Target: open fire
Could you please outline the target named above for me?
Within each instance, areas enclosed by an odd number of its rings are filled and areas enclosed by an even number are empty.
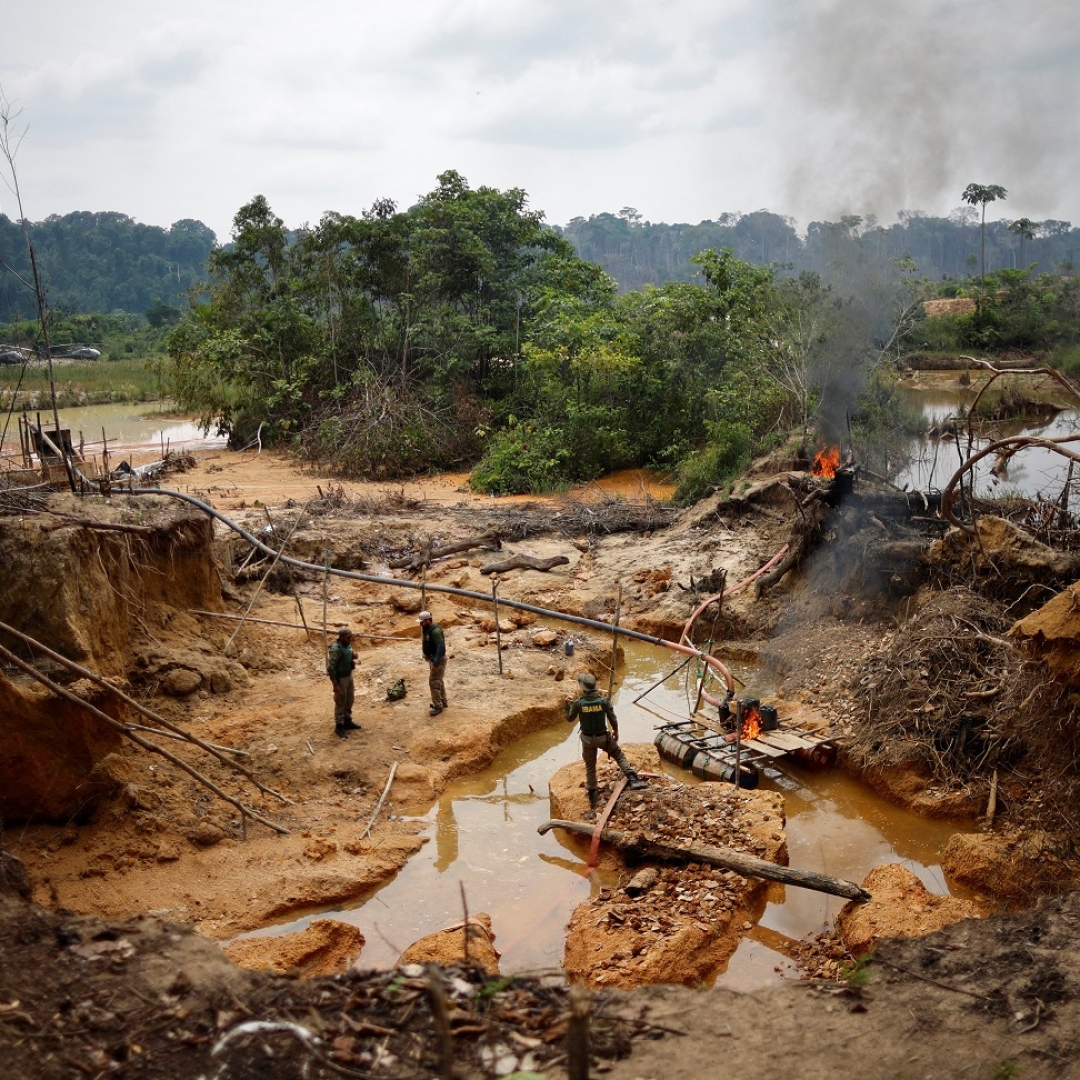
[[[840,447],[837,445],[823,448],[817,452],[812,463],[811,472],[813,476],[829,479],[834,479],[840,466],[841,458]]]

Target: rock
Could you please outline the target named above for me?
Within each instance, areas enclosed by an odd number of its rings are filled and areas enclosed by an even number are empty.
[[[531,640],[532,644],[539,648],[548,648],[555,644],[558,640],[559,636],[555,631],[548,629],[543,629],[533,632]]]
[[[857,958],[871,951],[879,940],[886,938],[911,938],[920,937],[966,918],[982,918],[985,912],[974,902],[954,897],[931,894],[910,869],[894,864],[886,864],[873,868],[861,885],[873,898],[865,903],[850,902],[841,909],[836,921],[837,929],[847,950]]]
[[[399,593],[392,594],[389,598],[390,604],[397,610],[405,614],[417,614],[421,609],[421,598],[418,592],[411,590],[403,594]]]
[[[201,687],[203,680],[202,675],[188,668],[179,667],[171,670],[164,675],[161,682],[161,691],[170,696],[179,697],[186,696],[196,691]]]
[[[190,841],[198,846],[206,847],[213,846],[221,842],[226,837],[226,833],[211,821],[200,820],[189,835]]]
[[[434,963],[446,967],[464,963],[465,953],[465,924],[459,923],[418,940],[408,947],[397,960],[397,965]],[[499,953],[495,946],[490,916],[484,912],[470,917],[468,923],[468,962],[493,975],[499,973]]]
[[[315,862],[320,862],[332,857],[337,853],[338,845],[326,837],[316,836],[305,847],[303,851],[304,857]]]
[[[308,978],[338,974],[348,970],[359,956],[366,940],[361,932],[353,925],[333,919],[317,919],[304,930],[296,933],[270,937],[265,936],[235,940],[224,946],[222,951],[237,965],[251,971],[270,970],[283,974],[293,972]]]

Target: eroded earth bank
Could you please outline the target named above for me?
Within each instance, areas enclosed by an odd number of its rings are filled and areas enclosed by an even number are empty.
[[[33,1075],[245,1076],[258,1043],[262,1075],[413,1075],[445,1073],[447,1055],[476,1075],[565,1071],[569,1001],[563,979],[497,981],[499,929],[485,913],[409,948],[399,974],[364,973],[363,939],[350,925],[323,919],[293,938],[247,938],[227,946],[239,969],[215,945],[286,918],[358,900],[395,875],[425,841],[421,823],[401,810],[429,805],[453,779],[474,774],[522,736],[563,722],[563,699],[580,669],[606,676],[612,653],[607,624],[678,641],[689,613],[712,594],[730,591],[695,633],[720,656],[751,656],[780,673],[782,711],[810,727],[827,725],[845,767],[887,797],[929,815],[968,821],[942,852],[942,867],[971,899],[931,896],[903,867],[880,867],[862,884],[873,899],[846,907],[833,934],[791,948],[809,980],[752,997],[675,989],[708,983],[760,912],[767,883],[695,861],[656,865],[649,876],[604,845],[599,857],[620,883],[584,904],[571,919],[563,965],[573,983],[593,989],[593,1053],[616,1076],[691,1076],[722,1058],[756,1076],[821,1075],[856,1066],[863,1076],[989,1075],[1015,1060],[1025,1076],[1063,1076],[1076,1064],[1074,844],[1076,808],[1077,558],[1059,536],[1044,544],[1002,507],[983,507],[973,531],[946,529],[924,502],[859,486],[844,498],[782,457],[763,463],[735,495],[676,513],[636,490],[617,499],[596,490],[553,501],[473,499],[450,477],[394,489],[338,484],[299,472],[279,457],[216,453],[162,483],[202,499],[308,569],[277,561],[192,506],[163,496],[6,495],[0,530],[4,664],[0,674],[0,760],[6,865],[0,1031]],[[684,780],[661,766],[652,745],[632,745],[632,762],[653,775],[647,791],[622,795],[608,825],[655,840],[716,843],[778,863],[786,862],[782,796]],[[359,731],[343,741],[334,735],[324,661],[323,603],[328,621],[356,631]],[[422,604],[432,610],[450,642],[449,710],[429,718],[416,615]],[[575,763],[551,779],[551,817],[585,820],[583,770]],[[436,989],[425,960],[461,965],[465,951],[487,976],[461,971]],[[492,608],[492,565],[516,558],[556,564],[499,571],[499,626]],[[575,625],[514,608],[507,599],[580,617],[599,626]],[[336,569],[404,580],[391,585],[320,574],[327,561]],[[259,1019],[302,1029],[240,1030]],[[732,592],[780,553],[776,570]],[[164,724],[207,745],[159,735]],[[386,692],[401,678],[409,692],[395,701]],[[589,841],[566,841],[584,862]]]

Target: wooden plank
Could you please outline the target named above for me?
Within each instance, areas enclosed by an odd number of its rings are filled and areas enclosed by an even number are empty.
[[[744,741],[742,747],[744,752],[748,750],[755,751],[770,758],[778,758],[786,756],[789,751],[786,749],[774,746],[766,742],[760,734],[756,739]]]
[[[809,741],[790,732],[772,731],[759,733],[758,739],[785,752],[790,752],[797,749],[810,749],[817,745],[821,740]]]

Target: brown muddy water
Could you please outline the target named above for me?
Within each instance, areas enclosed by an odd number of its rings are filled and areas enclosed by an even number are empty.
[[[553,832],[541,837],[536,828],[549,818],[548,779],[557,769],[579,756],[576,725],[559,724],[517,742],[480,774],[454,783],[432,807],[394,807],[395,814],[424,821],[429,841],[396,878],[351,907],[312,915],[245,936],[298,931],[317,917],[331,917],[357,925],[367,940],[359,964],[366,968],[390,967],[409,944],[463,918],[462,889],[471,915],[483,911],[491,916],[504,974],[532,972],[561,966],[565,927],[575,906],[616,880],[598,872],[583,877],[588,846]],[[958,825],[924,820],[890,804],[837,771],[813,772],[786,764],[762,773],[761,785],[784,793],[790,866],[859,881],[877,864],[893,862],[907,866],[933,893],[950,893],[938,863],[938,853]],[[785,937],[800,939],[828,929],[844,900],[811,891],[773,885],[759,920],[715,982],[742,991],[774,983],[796,971],[778,947]],[[658,725],[686,718],[693,703],[684,669],[635,705],[632,700],[672,670],[679,661],[675,653],[630,641],[614,695],[622,743],[652,743]],[[776,686],[769,674],[752,666],[735,664],[732,670],[752,694],[767,702]],[[674,766],[658,763],[657,768],[691,785],[699,781]]]

